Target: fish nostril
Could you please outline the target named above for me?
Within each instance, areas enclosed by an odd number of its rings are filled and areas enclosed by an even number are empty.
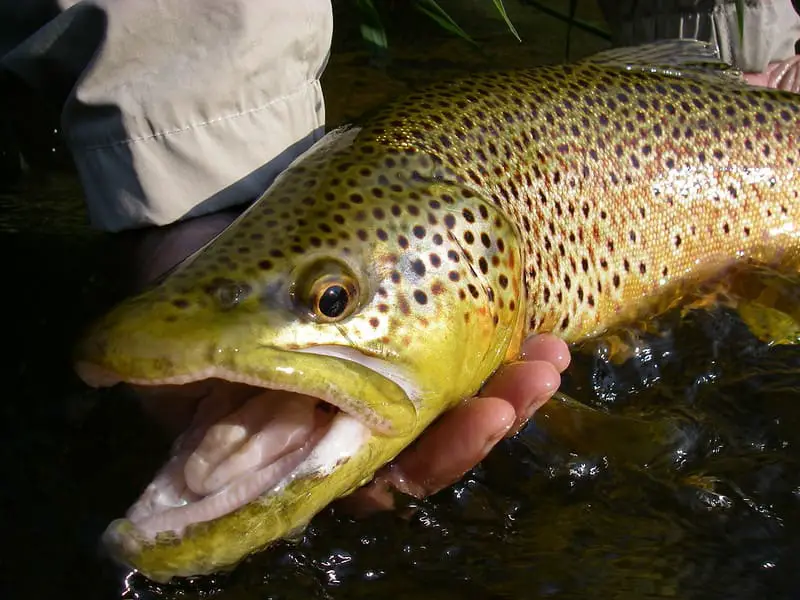
[[[217,278],[204,287],[204,291],[216,299],[222,309],[226,310],[234,308],[251,294],[252,290],[250,285],[242,282],[238,282],[225,278]]]

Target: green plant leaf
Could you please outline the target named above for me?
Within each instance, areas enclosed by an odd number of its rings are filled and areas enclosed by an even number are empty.
[[[494,5],[504,20],[507,26],[511,32],[516,38],[520,42],[522,41],[520,36],[509,18],[502,0],[493,0]]]
[[[362,21],[360,27],[360,31],[363,39],[371,46],[380,50],[386,50],[388,46],[388,39],[379,14],[372,0],[355,0],[356,6],[362,16]]]
[[[476,43],[449,15],[435,0],[415,0],[414,3],[415,8],[432,19],[445,29],[450,32],[475,45]]]
[[[743,43],[744,29],[744,0],[736,0],[735,5],[736,10],[737,14],[737,21],[740,38],[740,42]]]
[[[583,20],[575,18],[569,14],[566,15],[558,11],[551,8],[544,3],[536,0],[524,0],[525,5],[529,5],[546,14],[584,31],[606,40],[611,41],[612,37],[610,31],[604,28]]]

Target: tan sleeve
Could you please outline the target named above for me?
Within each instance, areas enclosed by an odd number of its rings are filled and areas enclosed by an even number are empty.
[[[90,218],[95,227],[113,231],[149,225],[163,225],[251,200],[265,190],[275,176],[323,134],[324,104],[319,79],[327,61],[332,33],[331,0],[299,0],[272,2],[256,0],[96,0],[81,2],[64,0],[61,6],[67,9],[6,56],[3,62],[34,86],[43,87],[55,81],[67,87],[61,123],[84,187]]]

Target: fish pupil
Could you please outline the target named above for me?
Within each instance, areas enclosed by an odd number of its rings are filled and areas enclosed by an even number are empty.
[[[320,297],[318,306],[321,313],[328,318],[335,318],[343,314],[347,307],[349,300],[349,294],[346,288],[340,285],[331,285],[324,291]]]

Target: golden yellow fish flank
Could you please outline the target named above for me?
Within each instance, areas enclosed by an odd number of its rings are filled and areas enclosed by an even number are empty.
[[[362,484],[420,434],[437,416],[476,391],[500,364],[516,357],[522,337],[531,332],[552,332],[574,343],[654,310],[667,298],[741,260],[796,266],[798,256],[797,149],[798,100],[789,93],[746,87],[712,60],[703,44],[684,42],[607,52],[577,64],[480,75],[436,84],[395,102],[353,127],[332,133],[287,169],[252,207],[222,234],[153,289],[120,305],[92,328],[78,349],[77,370],[93,386],[121,382],[154,385],[218,378],[289,392],[247,403],[235,416],[198,425],[176,445],[175,455],[127,515],[108,529],[107,540],[115,556],[157,580],[209,572],[231,565],[307,523],[323,507]],[[265,462],[252,459],[259,431],[276,431],[288,410],[308,435]]]

